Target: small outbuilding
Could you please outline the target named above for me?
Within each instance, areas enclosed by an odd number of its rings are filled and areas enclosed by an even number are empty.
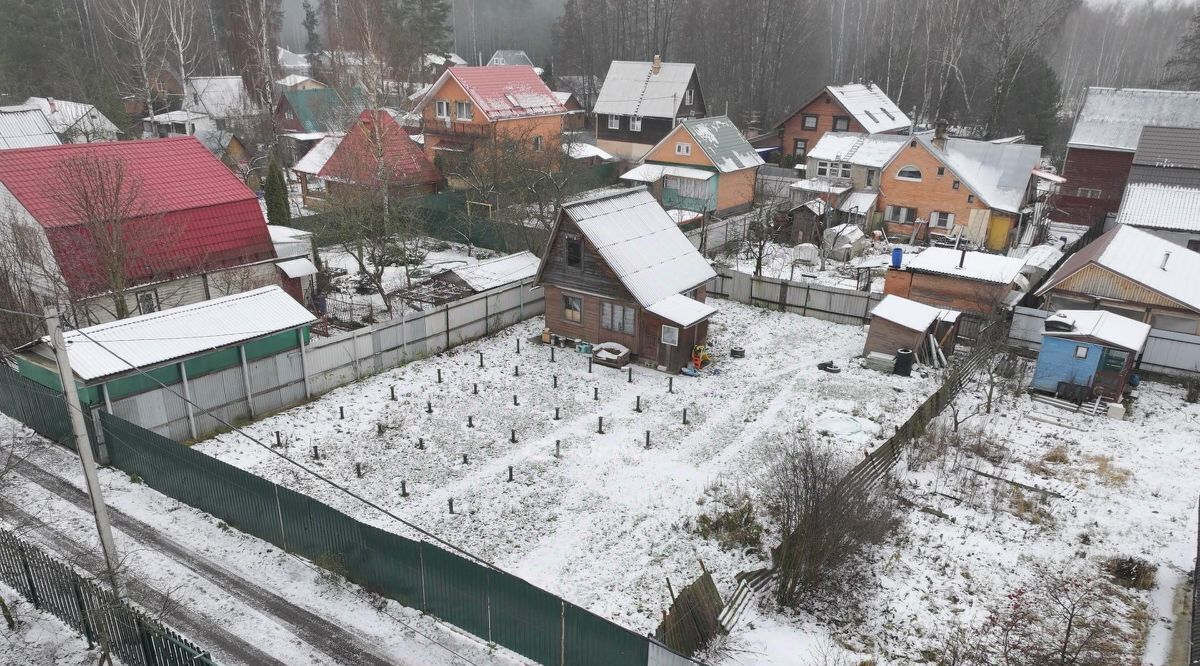
[[[887,295],[872,311],[867,340],[863,352],[864,356],[875,352],[894,356],[901,348],[913,350],[920,361],[928,365],[940,365],[937,354],[932,349],[936,345],[943,357],[953,353],[956,339],[959,315],[957,311],[934,307],[894,295]]]
[[[823,234],[823,245],[826,249],[828,257],[837,261],[847,261],[852,258],[860,256],[869,244],[869,240],[863,230],[853,223],[844,223],[826,229]]]
[[[1062,310],[1045,319],[1043,337],[1031,386],[1035,390],[1048,392],[1071,400],[1080,401],[1102,397],[1112,401],[1120,401],[1137,357],[1144,347],[1151,329],[1148,324],[1103,310]]]

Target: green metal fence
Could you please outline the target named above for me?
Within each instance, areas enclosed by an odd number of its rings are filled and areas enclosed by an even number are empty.
[[[617,625],[507,573],[422,541],[416,541],[364,524],[306,496],[270,482],[111,415],[101,413],[102,430],[112,464],[163,493],[220,518],[228,524],[313,561],[372,591],[427,613],[542,664],[569,665],[644,666],[648,663],[649,639]],[[689,663],[682,656],[676,663]]]
[[[0,411],[24,424],[40,435],[75,450],[75,442],[69,422],[66,404],[63,394],[23,376],[0,360]],[[100,455],[94,430],[94,425],[89,415],[84,416],[94,455],[99,459]]]

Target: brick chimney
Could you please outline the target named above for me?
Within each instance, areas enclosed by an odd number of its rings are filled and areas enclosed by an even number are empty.
[[[945,119],[938,119],[935,123],[935,130],[934,137],[932,141],[933,145],[944,152],[947,137],[948,123]]]
[[[659,75],[661,70],[662,61],[660,55],[655,54],[652,61],[651,74],[655,76]]]

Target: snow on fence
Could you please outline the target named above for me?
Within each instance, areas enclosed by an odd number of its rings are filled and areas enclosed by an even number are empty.
[[[1152,329],[1136,366],[1139,370],[1173,376],[1200,376],[1200,336],[1180,333],[1158,329]],[[1040,348],[1044,321],[1053,312],[1018,306],[1014,310],[1009,336],[1010,344],[1036,351]]]
[[[871,310],[883,298],[882,294],[767,277],[761,277],[730,270],[721,270],[718,275],[707,283],[707,294],[725,298],[746,304],[785,311],[843,324],[869,324]]]
[[[131,666],[148,666],[160,664],[193,664],[199,666],[216,666],[216,662],[205,652],[162,625],[124,599],[117,599],[111,591],[8,530],[0,528],[0,578],[39,609],[48,611],[82,634],[90,650],[97,644],[106,644],[121,663]]]

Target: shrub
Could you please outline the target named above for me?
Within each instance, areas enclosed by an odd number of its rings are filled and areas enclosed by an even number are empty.
[[[1115,582],[1125,587],[1140,590],[1150,590],[1154,588],[1156,581],[1157,566],[1143,559],[1129,556],[1123,557],[1113,557],[1104,561],[1102,568]]]
[[[1042,459],[1044,462],[1052,464],[1064,464],[1070,461],[1067,450],[1065,446],[1060,445],[1053,448],[1044,455]]]
[[[728,495],[721,500],[727,507],[722,509],[716,507],[709,513],[703,514],[698,517],[695,530],[702,537],[716,540],[723,549],[739,548],[761,550],[763,529],[755,514],[753,502],[745,493],[738,495]]]

